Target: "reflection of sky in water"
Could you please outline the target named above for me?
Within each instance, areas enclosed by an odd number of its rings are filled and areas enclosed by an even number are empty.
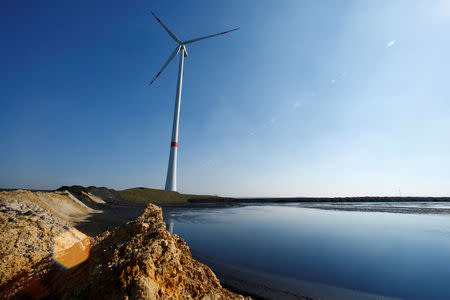
[[[423,215],[370,212],[323,210],[302,207],[297,205],[253,205],[241,207],[216,209],[176,210],[170,213],[174,223],[174,232],[184,238],[190,247],[223,261],[253,269],[301,279],[320,282],[337,286],[410,299],[450,299],[450,215]]]

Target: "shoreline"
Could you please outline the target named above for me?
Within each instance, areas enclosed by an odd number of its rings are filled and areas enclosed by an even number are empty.
[[[163,211],[167,212],[178,209],[186,209],[231,208],[256,205],[295,205],[303,208],[329,210],[333,210],[355,212],[374,212],[387,213],[410,214],[424,214],[445,215],[450,214],[450,201],[421,201],[381,202],[333,202],[329,201],[321,202],[287,201],[245,202],[246,201],[234,202],[230,201],[224,202],[217,201],[205,202],[202,201],[196,202],[192,202],[172,204],[159,204]],[[449,203],[449,207],[436,207],[428,206],[433,203]],[[412,203],[417,204],[414,206],[409,206],[405,203]],[[400,204],[394,207],[392,204]],[[419,206],[419,204],[424,204],[423,206]]]
[[[0,230],[1,241],[0,249],[3,254],[0,264],[0,298],[4,299],[59,299],[66,298],[95,299],[99,298],[118,299],[218,299],[251,300],[223,288],[211,269],[193,258],[185,241],[176,235],[170,234],[163,219],[162,209],[153,204],[128,206],[114,197],[104,197],[101,202],[89,195],[81,200],[66,192],[33,192],[25,190],[0,192],[0,220],[6,224]],[[94,210],[86,204],[103,206],[103,210]]]
[[[429,203],[450,202],[450,198],[445,197],[349,197],[347,198],[216,198],[192,199],[185,203],[162,204],[156,204],[162,209],[163,221],[167,230],[172,233],[170,221],[166,216],[169,211],[179,209],[190,209],[199,210],[209,208],[216,208],[221,209],[254,205],[293,205],[313,209],[356,211],[362,211],[416,214],[450,214],[450,204],[448,208],[430,205]],[[365,292],[331,286],[325,284],[306,281],[285,277],[281,275],[265,273],[251,270],[241,266],[232,265],[208,256],[201,252],[191,248],[192,257],[212,269],[223,286],[233,292],[253,297],[255,299],[383,299],[389,300],[394,298],[372,294]],[[148,204],[127,201],[116,196],[113,190],[107,190],[103,188],[98,188],[90,191],[95,195],[103,199],[105,203],[98,203],[79,197],[80,201],[74,201],[80,206],[85,205],[100,212],[90,214],[82,221],[75,222],[74,227],[93,237],[101,234],[106,231],[111,231],[140,216]],[[73,195],[78,197],[76,191],[72,191]],[[375,198],[379,201],[368,201]],[[59,195],[66,195],[59,191]]]
[[[450,197],[402,197],[394,196],[396,197],[384,196],[365,196],[361,197],[278,197],[280,198],[272,197],[239,198],[232,197],[214,198],[191,198],[187,202],[196,204],[205,203],[247,203],[308,203],[327,202],[346,203],[353,202],[362,203],[366,202],[379,203],[414,202],[450,202]]]

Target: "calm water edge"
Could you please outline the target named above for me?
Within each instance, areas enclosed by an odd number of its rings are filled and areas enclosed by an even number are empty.
[[[450,299],[450,215],[422,214],[406,214],[379,212],[328,210],[313,208],[306,208],[301,204],[250,204],[228,208],[189,208],[171,209],[165,212],[165,221],[173,228],[173,232],[184,238],[190,247],[220,261],[244,267],[248,269],[345,288],[407,299]],[[437,204],[433,207],[449,207],[449,204]]]

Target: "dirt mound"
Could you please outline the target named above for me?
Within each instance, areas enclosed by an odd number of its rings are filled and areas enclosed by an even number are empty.
[[[57,217],[58,217],[70,223],[78,222],[82,221],[91,214],[100,212],[87,206],[71,195],[66,192],[34,192],[23,190],[16,190],[14,191],[6,191],[0,192],[0,202],[6,207],[13,210],[17,210],[19,212],[29,211],[39,215],[44,209]]]
[[[85,222],[78,222],[75,226],[77,229],[88,235],[93,236],[100,234],[105,231],[111,231],[117,227],[124,224],[129,221],[134,219],[141,215],[146,207],[146,203],[134,203],[123,199],[117,191],[103,187],[96,187],[92,186],[86,187],[76,185],[74,186],[64,186],[59,188],[57,192],[67,192],[69,196],[79,199],[83,204],[97,210],[101,210],[102,214],[91,214]]]
[[[32,272],[31,267],[45,258],[52,252],[52,247],[55,236],[58,236],[68,229],[71,225],[70,221],[55,215],[55,210],[48,207],[47,203],[40,198],[37,194],[27,191],[18,190],[16,191],[0,192],[0,235],[0,286],[2,286],[8,281],[18,276],[24,272]]]
[[[110,232],[106,232],[94,238],[89,237],[73,228],[69,222],[43,207],[50,201],[38,202],[34,197],[38,199],[54,196],[24,191],[14,191],[15,195],[3,196],[4,191],[0,193],[0,222],[7,225],[0,227],[0,298],[31,299],[46,297],[53,299],[206,299],[245,299],[241,296],[236,295],[221,287],[220,283],[212,271],[206,266],[193,259],[189,249],[183,239],[168,232],[162,219],[161,209],[154,205],[149,205],[141,216]],[[68,201],[72,201],[69,196],[64,196]],[[10,200],[15,196],[17,201]],[[28,201],[29,197],[36,201]]]
[[[60,187],[57,191],[62,191],[66,190],[73,194],[73,195],[79,199],[84,200],[89,202],[91,200],[85,198],[84,194],[90,194],[102,200],[107,204],[114,205],[120,205],[126,202],[117,191],[103,187],[97,187],[93,186],[85,187],[77,185],[72,186],[64,186]],[[94,203],[96,201],[92,199]]]
[[[166,229],[162,217],[161,209],[154,205],[149,205],[141,216],[110,233],[106,232],[96,239],[92,248],[90,258],[82,267],[71,270],[60,270],[51,276],[53,282],[57,280],[50,293],[57,297],[74,298],[113,299],[245,299],[241,296],[236,295],[221,287],[220,283],[210,268],[200,263],[192,258],[189,248],[182,238],[170,234]]]

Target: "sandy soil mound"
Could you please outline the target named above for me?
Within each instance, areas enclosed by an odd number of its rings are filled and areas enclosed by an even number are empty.
[[[147,205],[147,203],[135,203],[124,200],[117,191],[103,187],[98,187],[92,186],[86,187],[74,185],[76,186],[63,186],[56,191],[61,192],[69,192],[70,196],[76,198],[86,206],[87,206],[103,212],[102,213],[92,214],[83,222],[78,222],[75,226],[77,229],[88,235],[93,236],[103,233],[105,231],[111,231],[127,222],[140,216],[143,212]]]
[[[6,191],[0,192],[0,202],[11,209],[21,211],[27,210],[28,211],[34,211],[34,213],[38,214],[43,210],[45,210],[56,216],[65,220],[70,223],[78,222],[82,221],[91,214],[100,212],[100,211],[92,209],[81,202],[66,191],[60,192],[34,192],[23,190],[16,190],[14,191]]]
[[[25,191],[0,192],[0,222],[7,225],[0,228],[0,298],[25,299],[38,299],[44,297],[56,299],[245,299],[241,296],[236,295],[221,287],[220,283],[212,271],[206,266],[193,259],[189,249],[184,240],[168,232],[162,219],[161,209],[153,205],[149,205],[141,216],[110,232],[106,232],[94,238],[85,235],[71,226],[71,220],[65,220],[67,216],[52,208],[47,209],[50,203],[65,208],[65,204],[59,203],[60,196],[72,201],[69,196],[51,193],[42,194]]]
[[[105,203],[114,205],[121,204],[127,201],[122,198],[118,192],[112,189],[109,189],[105,187],[98,187],[92,186],[86,187],[75,185],[73,186],[63,186],[58,189],[58,191],[68,191],[76,197],[85,203],[99,203],[103,204]],[[88,194],[89,196],[88,198],[83,194]]]
[[[71,225],[70,220],[55,215],[54,210],[49,208],[46,202],[41,199],[37,194],[27,191],[18,190],[16,191],[0,192],[0,235],[0,286],[15,278],[18,280],[26,273],[33,272],[32,266],[49,256],[52,251],[52,247],[55,236],[57,236],[68,230]],[[58,194],[55,198],[59,198]]]
[[[236,295],[223,288],[211,269],[192,258],[189,248],[181,238],[168,232],[162,219],[161,209],[154,205],[149,205],[140,217],[118,228],[111,233],[107,232],[96,238],[88,261],[79,268],[71,270],[61,270],[51,275],[51,281],[56,283],[49,294],[69,299],[82,298],[107,299],[245,299],[241,296]]]

